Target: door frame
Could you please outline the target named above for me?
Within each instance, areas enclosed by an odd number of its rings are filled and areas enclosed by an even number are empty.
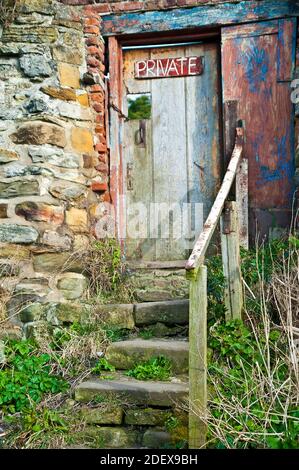
[[[108,55],[109,65],[108,69],[109,77],[109,89],[107,98],[109,121],[107,124],[109,131],[110,167],[109,177],[110,181],[110,194],[115,217],[115,231],[116,237],[120,242],[123,253],[126,228],[124,213],[125,194],[124,190],[123,167],[122,131],[124,114],[122,109],[123,95],[123,52],[122,48],[125,46],[142,46],[168,44],[175,46],[177,44],[192,42],[198,40],[207,42],[213,40],[219,45],[221,40],[221,32],[220,28],[202,31],[200,27],[197,31],[190,33],[183,32],[179,35],[169,31],[160,35],[153,36],[148,34],[142,34],[126,36],[110,36],[107,38],[108,46]],[[221,68],[221,54],[219,54],[219,59],[218,63],[220,92],[221,96],[219,102],[220,106],[219,121],[221,138],[223,135],[223,120],[222,97]],[[223,164],[223,138],[221,144],[221,167]]]

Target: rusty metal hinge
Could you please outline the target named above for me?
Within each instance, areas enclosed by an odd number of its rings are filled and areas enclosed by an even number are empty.
[[[118,114],[119,116],[120,117],[127,120],[128,118],[128,116],[127,116],[122,112],[120,108],[116,107],[118,106],[116,105],[111,101],[109,103],[109,107],[113,108]]]

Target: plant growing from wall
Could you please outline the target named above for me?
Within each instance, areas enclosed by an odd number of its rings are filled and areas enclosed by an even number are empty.
[[[20,0],[0,0],[0,26],[1,24],[5,26],[6,26],[10,23],[12,23],[17,13],[18,9],[20,5]]]
[[[93,240],[87,248],[81,251],[77,252],[74,256],[79,259],[84,269],[84,273],[89,279],[89,288],[91,300],[104,302],[109,301],[131,301],[131,293],[130,288],[126,283],[125,268],[122,259],[121,250],[120,246],[116,240],[107,238],[102,240]]]

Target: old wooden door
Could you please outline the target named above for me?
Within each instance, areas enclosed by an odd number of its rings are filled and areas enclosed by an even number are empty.
[[[148,261],[165,261],[186,259],[189,251],[202,227],[202,219],[206,217],[219,187],[220,167],[219,97],[218,48],[216,43],[203,44],[171,47],[139,49],[124,51],[123,111],[128,117],[123,124],[123,172],[125,197],[126,235],[125,246],[126,258]],[[174,69],[168,73],[166,66],[172,63],[160,60],[161,69],[159,78],[151,71],[140,79],[137,68],[141,60],[145,65],[149,59],[152,67],[155,60],[180,58],[183,65],[180,71]],[[202,63],[203,67],[199,75],[196,74],[196,63]]]
[[[256,231],[261,236],[276,235],[278,227],[286,228],[291,219],[293,193],[294,195],[293,179],[295,170],[294,141],[294,107],[291,101],[291,82],[294,74],[296,43],[296,20],[291,18],[254,24],[226,27],[222,29],[222,65],[224,104],[225,109],[236,105],[236,118],[241,118],[245,124],[245,155],[248,159],[249,171],[249,208],[251,240],[254,244]]]

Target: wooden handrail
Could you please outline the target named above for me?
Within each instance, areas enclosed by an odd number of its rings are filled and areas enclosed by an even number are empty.
[[[203,264],[206,252],[223,210],[224,205],[234,181],[242,157],[244,138],[244,132],[242,127],[236,127],[236,138],[235,145],[229,165],[220,189],[201,233],[187,262],[186,266],[186,270],[189,275],[188,277],[192,276],[192,271],[196,271],[197,268]]]
[[[237,127],[235,144],[231,159],[220,189],[201,233],[195,245],[192,253],[186,265],[187,277],[190,281],[189,324],[189,448],[193,449],[205,447],[207,430],[205,416],[206,416],[208,400],[207,381],[207,316],[208,304],[207,281],[207,266],[204,265],[205,255],[214,232],[221,216],[221,237],[222,257],[224,272],[227,281],[225,289],[225,295],[226,319],[241,318],[243,303],[242,283],[241,278],[239,227],[237,213],[237,202],[227,200],[232,185],[236,177],[240,179],[242,172],[244,133],[242,127]],[[248,189],[244,178],[242,190],[248,193]],[[241,200],[247,202],[248,194]]]

